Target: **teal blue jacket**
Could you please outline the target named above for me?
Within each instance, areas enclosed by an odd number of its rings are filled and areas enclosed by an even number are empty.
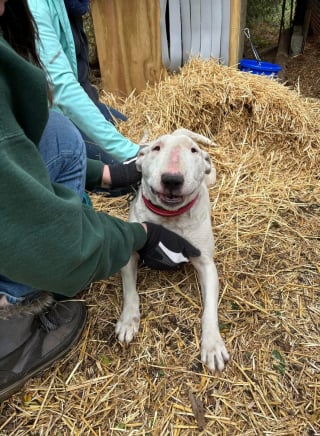
[[[53,85],[54,96],[53,109],[60,111],[66,116],[83,132],[94,142],[98,144],[115,158],[122,161],[137,154],[139,147],[119,133],[112,123],[108,122],[88,96],[78,81],[76,56],[74,42],[71,29],[63,0],[28,0],[30,9],[38,27],[40,39],[39,50],[40,57],[49,75],[49,79]]]

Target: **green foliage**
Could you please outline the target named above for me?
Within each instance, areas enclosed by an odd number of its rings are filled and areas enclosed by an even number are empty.
[[[248,27],[253,26],[259,23],[264,22],[271,24],[280,24],[281,15],[282,11],[282,0],[248,0],[247,5],[247,23]]]
[[[273,368],[278,371],[281,375],[284,375],[285,373],[286,367],[284,359],[277,349],[272,351],[272,356],[274,360]]]
[[[277,45],[278,41],[282,15],[283,0],[247,0],[247,10],[246,25],[250,30],[252,42],[257,47],[258,51],[274,45]],[[291,9],[291,0],[287,0],[285,5],[284,18],[284,28],[289,28],[291,19],[295,9],[296,0],[293,1],[292,10]],[[248,42],[245,38],[245,50],[252,58],[252,53]]]
[[[117,424],[116,428],[120,430],[125,430],[126,428],[126,427],[125,423],[121,422]]]
[[[109,357],[104,354],[102,354],[99,356],[100,358],[101,363],[105,366],[109,366],[110,365],[110,361]]]
[[[255,27],[261,23],[266,23],[272,26],[276,26],[280,27],[282,12],[283,0],[247,0],[247,27]],[[291,13],[293,14],[295,9],[296,1],[297,0],[293,0],[292,11],[291,10],[291,0],[287,0],[285,3],[284,20],[286,29],[290,26],[290,21]]]

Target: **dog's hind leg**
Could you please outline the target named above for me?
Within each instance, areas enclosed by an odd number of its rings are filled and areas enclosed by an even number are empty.
[[[123,308],[115,330],[117,336],[120,341],[128,343],[132,341],[138,332],[140,321],[139,298],[136,288],[137,274],[137,267],[138,259],[137,255],[133,254],[130,259],[127,265],[121,269],[122,282],[123,286]]]
[[[218,307],[219,285],[218,276],[215,264],[212,259],[203,256],[195,258],[189,258],[199,274],[203,303],[202,327],[201,344],[201,359],[208,367],[212,371],[218,370],[220,371],[224,369],[226,363],[229,359],[229,354],[226,348],[223,340],[220,334],[218,322]]]

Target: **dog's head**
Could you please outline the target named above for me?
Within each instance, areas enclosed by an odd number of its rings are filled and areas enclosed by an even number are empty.
[[[211,162],[209,154],[201,149],[199,144],[214,145],[209,139],[184,129],[180,129],[169,135],[164,135],[149,144],[142,145],[136,161],[137,167],[142,173],[142,187],[144,195],[153,203],[169,210],[173,210],[181,207],[188,203],[195,198],[199,191],[204,180],[207,185],[215,182],[215,169]]]

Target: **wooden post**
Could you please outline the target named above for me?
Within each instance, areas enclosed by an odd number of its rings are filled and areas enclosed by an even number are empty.
[[[246,10],[247,4],[247,0],[230,0],[230,28],[229,51],[229,66],[237,66],[241,55],[240,51],[244,50],[243,49],[243,35],[241,34],[242,30],[245,26]]]
[[[152,84],[158,81],[163,71],[162,60],[160,25],[160,2],[153,0],[91,0],[91,8],[103,88],[117,95],[127,96],[135,89],[138,93],[145,88],[147,82]]]

